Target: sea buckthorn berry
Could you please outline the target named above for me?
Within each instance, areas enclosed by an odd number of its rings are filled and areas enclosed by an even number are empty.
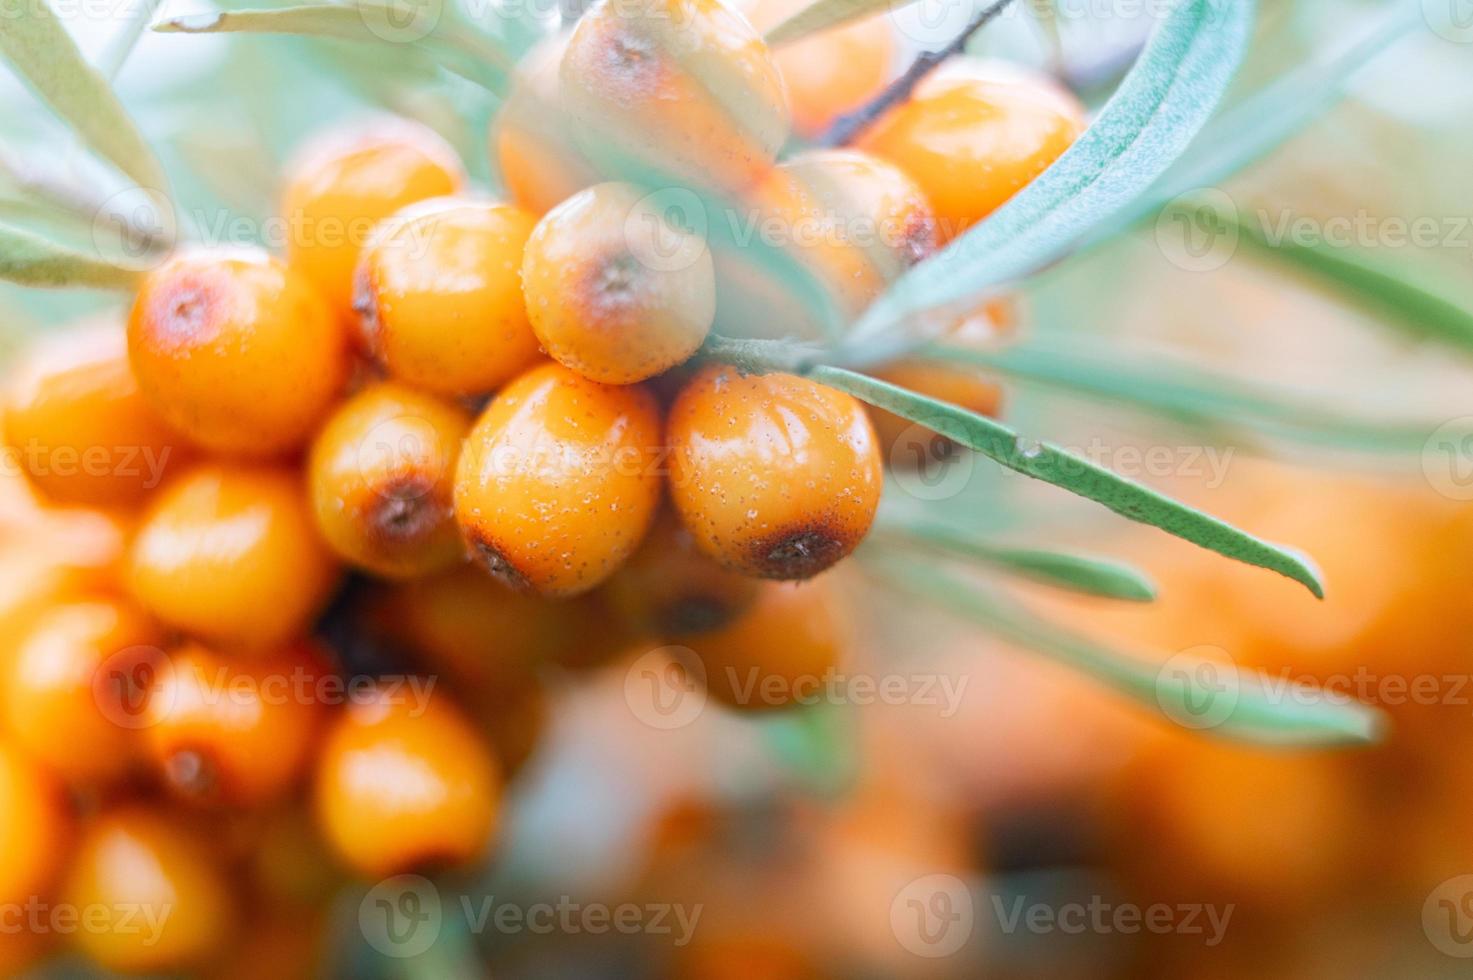
[[[23,928],[17,931],[7,930],[0,933],[0,976],[13,977],[30,976],[27,972],[48,956],[55,937],[34,930]]]
[[[729,623],[752,605],[762,584],[757,580],[725,568],[701,551],[692,535],[670,509],[665,509],[639,549],[611,578],[605,588],[611,607],[635,629],[662,640],[716,629]]]
[[[55,506],[41,496],[32,483],[16,468],[0,467],[0,534],[10,547],[0,554],[0,617],[4,617],[8,609],[25,605],[24,598],[43,595],[46,580],[65,581],[72,584],[88,582],[101,587],[114,586],[135,517],[131,511]]]
[[[918,86],[911,99],[889,112],[860,137],[856,145],[899,166],[923,188],[938,216],[943,240],[949,240],[994,211],[1041,173],[1076,140],[1086,127],[1082,108],[1045,83],[1010,78],[981,68],[973,72],[964,67],[941,73]]]
[[[537,338],[548,355],[586,377],[605,384],[630,384],[648,379],[688,360],[703,343],[715,315],[715,281],[711,254],[702,238],[672,226],[651,198],[629,183],[603,183],[579,192],[546,215],[538,225],[526,249],[523,278],[527,309]]]
[[[789,44],[775,51],[773,57],[786,83],[795,130],[806,135],[814,135],[845,113],[858,109],[879,92],[890,78],[897,45],[889,17],[874,16]],[[807,5],[799,0],[758,0],[750,9],[751,22],[761,31],[767,32]]]
[[[768,169],[788,137],[790,120],[784,84],[763,40],[742,15],[718,0],[649,0],[636,5],[602,1],[581,18],[569,42],[561,66],[561,99],[585,156],[607,174],[630,178],[669,177],[684,184],[732,190],[748,186]]]
[[[325,845],[305,800],[294,800],[261,813],[246,859],[251,893],[263,904],[278,911],[302,911],[327,905],[343,883],[341,871]]]
[[[327,670],[323,659],[303,644],[276,656],[246,661],[225,657],[196,644],[191,644],[170,653],[149,692],[143,730],[148,757],[171,790],[184,801],[203,805],[258,806],[280,798],[295,786],[306,771],[323,710],[315,681]]]
[[[368,621],[377,632],[414,654],[428,671],[449,674],[472,702],[513,698],[535,683],[535,672],[542,664],[577,665],[606,661],[621,651],[625,640],[596,592],[569,599],[552,600],[514,590],[487,575],[483,569],[467,564],[451,571],[378,588],[365,604]]]
[[[582,189],[598,182],[601,178],[578,149],[561,105],[559,70],[569,35],[563,34],[541,40],[517,66],[511,91],[492,129],[492,150],[499,162],[502,179],[513,201],[540,216]]]
[[[634,551],[653,520],[662,490],[658,464],[663,442],[658,408],[652,395],[641,387],[600,385],[558,364],[547,364],[520,376],[494,399],[472,429],[458,465],[455,498],[456,518],[474,556],[495,575],[511,585],[550,597],[564,597],[586,592],[603,581]]]
[[[539,746],[548,725],[549,711],[547,695],[542,683],[531,683],[510,696],[484,701],[476,705],[476,718],[480,721],[506,780],[510,782],[522,771]]]
[[[129,585],[142,604],[163,621],[197,637],[234,647],[268,648],[301,633],[328,598],[337,580],[337,566],[314,526],[303,481],[294,470],[212,463],[199,465],[183,473],[156,498],[143,516],[131,546],[128,563]]]
[[[216,251],[183,251],[148,274],[140,287],[128,325],[128,342],[132,364],[142,391],[164,420],[202,447],[224,453],[265,457],[290,450],[305,442],[343,386],[348,368],[348,346],[343,325],[334,319],[310,283],[276,259],[254,248]]]
[[[351,868],[368,877],[383,877],[412,870],[474,863],[485,853],[498,821],[502,780],[489,745],[460,710],[442,696],[430,695],[418,700],[404,692],[382,687],[355,701],[334,721],[318,759],[316,779],[316,814],[323,835]]]
[[[856,150],[815,150],[800,153],[772,170],[748,195],[766,233],[812,274],[841,317],[851,321],[904,272],[934,252],[937,244],[937,222],[921,188],[892,164]],[[794,291],[785,288],[745,250],[725,249],[717,251],[718,330],[727,335],[823,337],[823,324]]]
[[[367,346],[389,374],[416,387],[448,396],[482,394],[496,389],[537,360],[538,346],[528,320],[519,277],[524,251],[537,217],[513,205],[455,199],[438,199],[414,205],[386,220],[367,246],[356,275],[356,308],[360,313]]]
[[[345,323],[352,319],[354,273],[361,251],[378,223],[410,203],[461,192],[466,180],[463,166],[448,143],[427,127],[404,119],[386,119],[330,131],[308,145],[287,168],[289,176],[282,195],[281,212],[294,232],[287,249],[288,262],[314,284]]]
[[[60,603],[36,615],[5,661],[0,697],[5,723],[16,742],[70,783],[81,785],[108,783],[123,778],[142,762],[137,737],[148,685],[155,674],[163,638],[160,629],[129,602],[103,597]]]
[[[57,778],[9,740],[0,742],[0,852],[5,858],[0,864],[0,906],[15,906],[48,893],[60,870],[70,841],[72,816],[63,786]]]
[[[165,425],[141,394],[129,363],[125,331],[108,325],[74,331],[38,345],[31,351],[11,381],[4,417],[5,436],[31,480],[47,497],[60,503],[104,507],[134,505],[161,483],[169,464],[184,456],[184,440]]]
[[[764,578],[801,579],[817,574],[849,554],[865,536],[874,519],[882,487],[881,457],[874,432],[863,406],[849,395],[788,374],[747,375],[730,366],[712,365],[697,375],[678,397],[669,414],[668,435],[671,447],[671,499],[702,550],[731,568]]]
[[[723,704],[745,710],[762,710],[786,707],[820,697],[846,646],[846,629],[836,598],[825,582],[765,583],[752,609],[721,629],[684,638],[682,642],[697,655],[704,670],[706,691]]]
[[[337,410],[314,442],[309,465],[310,489],[318,526],[332,549],[344,560],[378,574],[393,577],[422,575],[448,567],[463,558],[464,550],[453,516],[453,477],[462,442],[471,425],[471,415],[460,406],[394,383],[381,383],[366,387]]]
[[[159,811],[134,805],[106,811],[85,825],[62,895],[67,905],[78,910],[107,910],[107,916],[95,911],[86,928],[78,929],[72,937],[77,946],[100,966],[108,970],[129,973],[172,973],[198,966],[229,941],[235,903],[226,874],[209,843],[189,822]]]

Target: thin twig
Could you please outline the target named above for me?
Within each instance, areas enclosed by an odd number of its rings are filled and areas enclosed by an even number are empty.
[[[942,48],[920,54],[905,72],[873,99],[855,111],[839,117],[817,141],[820,146],[835,147],[846,146],[892,107],[908,99],[917,85],[932,71],[945,60],[964,51],[969,41],[981,28],[1001,14],[1014,0],[997,0],[993,4],[983,9],[958,36]]]

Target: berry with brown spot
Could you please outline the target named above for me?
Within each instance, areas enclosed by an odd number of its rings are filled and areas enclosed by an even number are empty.
[[[471,415],[458,405],[392,382],[383,382],[365,388],[337,409],[314,442],[308,467],[310,489],[317,525],[330,547],[346,561],[377,574],[395,578],[425,575],[452,566],[463,556],[463,546],[452,515],[453,477],[463,439],[471,426]]]
[[[662,490],[658,467],[663,441],[658,408],[653,396],[642,387],[600,385],[556,363],[531,370],[502,390],[472,428],[456,471],[455,517],[474,557],[503,582],[550,597],[566,597],[589,591],[607,578],[635,550],[654,519]]]
[[[513,205],[449,198],[422,202],[400,211],[384,222],[365,249],[356,274],[355,303],[367,348],[390,375],[418,388],[452,397],[492,392],[536,361],[539,347],[529,323],[520,281],[524,251],[537,217]]]
[[[303,444],[329,409],[347,378],[349,354],[346,332],[310,283],[278,260],[257,249],[183,251],[149,273],[140,286],[128,325],[128,349],[139,386],[152,407],[167,423],[199,445],[219,453],[258,457],[282,454]]]
[[[523,268],[523,285],[531,324],[544,350],[557,361],[592,380],[607,384],[630,384],[645,380],[687,361],[702,345],[714,319],[716,287],[711,254],[702,238],[677,228],[656,208],[655,199],[629,184],[602,183],[579,192],[545,215],[528,242]]]
[[[711,365],[696,376],[679,395],[670,412],[667,430],[671,448],[671,499],[686,526],[706,553],[729,567],[764,578],[796,580],[814,576],[849,554],[865,537],[875,517],[883,482],[881,458],[875,433],[863,406],[849,395],[789,374],[744,374],[733,366]]]

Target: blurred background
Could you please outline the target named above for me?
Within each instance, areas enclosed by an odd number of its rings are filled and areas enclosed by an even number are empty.
[[[1328,582],[1323,603],[1287,581],[1221,559],[978,460],[951,458],[941,508],[1024,545],[1064,544],[1133,561],[1160,584],[1157,603],[1125,605],[1012,586],[1010,600],[1154,661],[1204,649],[1286,681],[1313,680],[1386,712],[1386,738],[1372,749],[1308,751],[1242,747],[1153,714],[1066,670],[871,582],[860,567],[832,573],[845,608],[848,674],[894,696],[855,686],[813,708],[750,720],[709,708],[674,720],[661,713],[648,651],[637,649],[604,670],[555,678],[542,734],[515,787],[498,857],[481,875],[331,886],[326,902],[254,912],[221,975],[588,977],[1464,977],[1473,946],[1473,610],[1466,571],[1473,551],[1473,476],[1433,438],[1437,426],[1473,414],[1468,356],[1421,339],[1261,249],[1185,250],[1172,223],[1151,219],[1043,274],[1017,297],[1020,335],[1041,348],[1098,353],[1101,363],[1180,364],[1261,385],[1377,423],[1424,427],[1411,451],[1371,452],[1239,427],[1180,424],[1060,385],[1006,383],[1007,420],[1314,558]],[[1242,216],[1323,236],[1350,223],[1353,252],[1472,308],[1473,32],[1453,0],[1344,80],[1344,98],[1251,168],[1213,188]],[[496,186],[485,138],[496,108],[483,93],[404,58],[385,65],[365,47],[288,37],[145,37],[118,73],[118,90],[177,178],[183,225],[240,219],[207,235],[263,239],[283,162],[300,141],[330,121],[386,110],[427,121],[455,144],[481,183]],[[1008,16],[979,36],[978,51],[1056,73],[1097,105],[1150,27],[1149,4],[1059,3],[1058,47],[1032,16]],[[1393,4],[1336,0],[1263,2],[1258,40],[1228,103],[1361,38]],[[107,180],[21,85],[0,70],[0,160],[39,160],[108,196]],[[109,307],[106,295],[0,289],[0,363],[33,336]],[[973,10],[926,0],[892,17],[898,70],[910,52],[950,37]],[[431,916],[434,937],[412,956],[385,955],[361,911],[380,899]],[[86,50],[101,59],[139,10],[103,0],[56,5]],[[39,506],[14,473],[0,489],[0,552],[34,548]],[[53,516],[83,545],[93,547],[84,515]],[[285,843],[284,867],[307,868],[322,855]],[[41,970],[60,977],[86,968],[66,958]],[[1396,230],[1410,223],[1431,231],[1414,242]]]

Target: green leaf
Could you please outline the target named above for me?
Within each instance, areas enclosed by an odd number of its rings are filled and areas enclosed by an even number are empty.
[[[872,537],[911,545],[988,565],[1045,584],[1088,595],[1139,602],[1153,602],[1157,596],[1156,586],[1146,575],[1128,564],[1091,556],[1035,549],[1000,546],[972,537],[967,531],[934,521],[904,518],[882,511],[879,523]]]
[[[1353,701],[1234,666],[1226,660],[1187,652],[1159,664],[1130,656],[1063,629],[1023,610],[1016,602],[1004,600],[922,562],[889,558],[866,565],[890,585],[977,623],[1004,640],[1039,653],[1096,680],[1186,727],[1216,736],[1275,745],[1315,746],[1370,743],[1376,741],[1385,721],[1379,711]]]
[[[1317,597],[1323,598],[1323,587],[1317,572],[1303,556],[1250,535],[1233,526],[1048,443],[1025,443],[1014,430],[989,418],[882,381],[840,368],[820,366],[808,373],[813,380],[848,393],[868,403],[925,426],[1016,471],[1090,499],[1127,518],[1162,529],[1168,533],[1235,560],[1272,570],[1304,585]]]
[[[48,106],[80,135],[88,146],[143,188],[163,194],[169,189],[163,168],[103,76],[84,59],[76,44],[44,0],[29,0],[8,17],[0,34],[0,53]]]
[[[848,23],[902,8],[916,0],[816,0],[813,3],[784,20],[766,33],[765,40],[769,46],[776,47],[791,44],[804,38]]]
[[[11,226],[0,224],[0,279],[29,286],[50,288],[77,287],[124,289],[133,288],[143,270],[114,263],[69,249],[28,232]]]
[[[1002,207],[934,257],[916,266],[868,309],[853,330],[855,342],[872,342],[874,334],[891,330],[916,314],[980,295],[1033,273],[1069,250],[1089,232],[1119,214],[1148,189],[1181,154],[1212,113],[1239,64],[1250,37],[1254,6],[1252,0],[1182,0],[1153,35],[1139,59],[1094,123],[1061,158]]]
[[[1400,276],[1353,249],[1333,246],[1324,242],[1303,243],[1284,238],[1274,242],[1259,225],[1206,203],[1181,201],[1176,208],[1190,211],[1194,221],[1216,221],[1218,231],[1236,236],[1236,241],[1250,245],[1257,253],[1295,269],[1399,329],[1421,340],[1433,340],[1464,351],[1473,351],[1473,313],[1447,297]]]
[[[449,18],[448,8],[416,6],[399,0],[357,0],[351,5],[317,4],[183,16],[155,23],[153,30],[166,33],[255,33],[321,37],[392,46],[407,45],[430,55],[440,66],[499,95],[505,95],[515,61],[491,39],[457,20],[441,25],[441,17]]]
[[[981,367],[1021,381],[1037,383],[1114,406],[1122,405],[1217,436],[1246,431],[1303,444],[1357,452],[1419,454],[1438,423],[1389,423],[1348,417],[1312,404],[1285,399],[1281,394],[1204,372],[1182,364],[1152,364],[1139,357],[1092,349],[1086,338],[1073,336],[1052,345],[1037,337],[998,351],[931,343],[908,356]]]

